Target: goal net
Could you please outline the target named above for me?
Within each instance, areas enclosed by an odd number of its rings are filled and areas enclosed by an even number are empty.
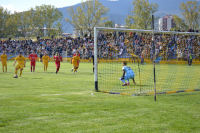
[[[169,32],[165,31],[161,32],[149,30],[123,29],[111,28],[100,27],[94,29],[94,38],[95,44],[94,48],[95,50],[94,54],[95,70],[95,87],[96,91],[99,91],[112,94],[131,95],[143,95],[154,94],[155,88],[157,94],[175,93],[179,92],[196,91],[200,90],[200,33],[182,32]],[[123,76],[122,65],[123,60],[127,62],[127,66],[133,70],[135,75],[134,79],[137,85],[134,84],[132,79],[129,80],[130,85],[124,86],[122,82],[119,78]],[[155,63],[155,71],[154,68],[154,61]],[[154,76],[156,81],[154,83]]]
[[[67,50],[62,52],[63,62],[67,62],[68,54]]]

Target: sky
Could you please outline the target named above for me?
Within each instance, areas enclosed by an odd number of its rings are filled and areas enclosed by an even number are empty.
[[[53,5],[58,8],[62,7],[71,6],[82,2],[83,1],[87,1],[85,0],[0,0],[1,2],[0,1],[0,6],[3,6],[1,7],[6,8],[12,12],[10,13],[14,13],[14,11],[20,12],[29,10],[32,7],[39,6],[43,4],[49,5],[49,4]],[[107,0],[110,1],[120,1],[118,0]],[[196,0],[196,1],[200,1],[200,0]]]
[[[7,8],[9,10],[13,13],[15,11],[20,12],[29,10],[32,7],[39,6],[43,4],[49,5],[49,4],[53,5],[58,8],[63,7],[75,5],[75,4],[80,3],[83,1],[87,1],[85,0],[0,0],[1,2],[0,1],[0,6],[4,7],[2,8]]]

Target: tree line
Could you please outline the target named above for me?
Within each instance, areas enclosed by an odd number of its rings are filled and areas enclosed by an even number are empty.
[[[44,36],[44,29],[46,29],[47,35],[51,37],[51,34],[58,35],[62,33],[63,27],[63,16],[62,12],[58,10],[55,6],[49,5],[40,5],[30,9],[30,10],[19,13],[15,12],[13,14],[9,11],[0,6],[0,38],[5,37],[18,35],[23,37],[40,35],[38,36]],[[69,23],[82,35],[86,32],[91,34],[93,32],[93,28],[102,26],[109,27],[114,27],[114,23],[108,15],[109,9],[102,4],[99,0],[90,0],[81,3],[81,5],[75,8],[73,6],[67,9],[68,15],[69,13],[69,18],[65,18],[65,21]],[[159,6],[155,3],[151,3],[147,0],[133,0],[132,4],[133,6],[132,10],[130,10],[130,13],[125,20],[127,28],[138,29],[151,29],[151,25],[152,19],[151,15],[158,11]],[[185,21],[183,21],[178,15],[173,15],[174,21],[176,25],[176,29],[180,29],[184,30],[191,29],[197,30],[200,25],[200,6],[197,1],[190,1],[180,3],[180,9]],[[158,20],[158,17],[154,18]]]
[[[59,11],[55,6],[51,5],[40,5],[42,6],[37,6],[33,8],[30,8],[30,10],[22,12],[16,12],[12,13],[6,9],[5,9],[2,7],[0,7],[0,38],[12,37],[17,36],[23,37],[40,36],[44,36],[44,29],[46,33],[49,37],[51,34],[55,34],[58,32],[62,32],[58,30],[61,25],[62,20],[63,16],[62,12]]]

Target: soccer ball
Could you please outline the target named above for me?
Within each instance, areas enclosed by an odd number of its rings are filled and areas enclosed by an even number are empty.
[[[18,75],[14,75],[13,79],[14,78],[18,78]]]

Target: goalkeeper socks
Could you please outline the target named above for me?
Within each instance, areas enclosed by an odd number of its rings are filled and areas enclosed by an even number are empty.
[[[22,71],[20,69],[20,76],[21,78]]]
[[[17,70],[15,70],[15,75],[17,75]]]
[[[121,81],[125,84],[126,83],[124,79],[121,79]]]
[[[129,79],[127,79],[127,83],[129,83]]]
[[[31,70],[32,73],[32,67],[30,68]]]

